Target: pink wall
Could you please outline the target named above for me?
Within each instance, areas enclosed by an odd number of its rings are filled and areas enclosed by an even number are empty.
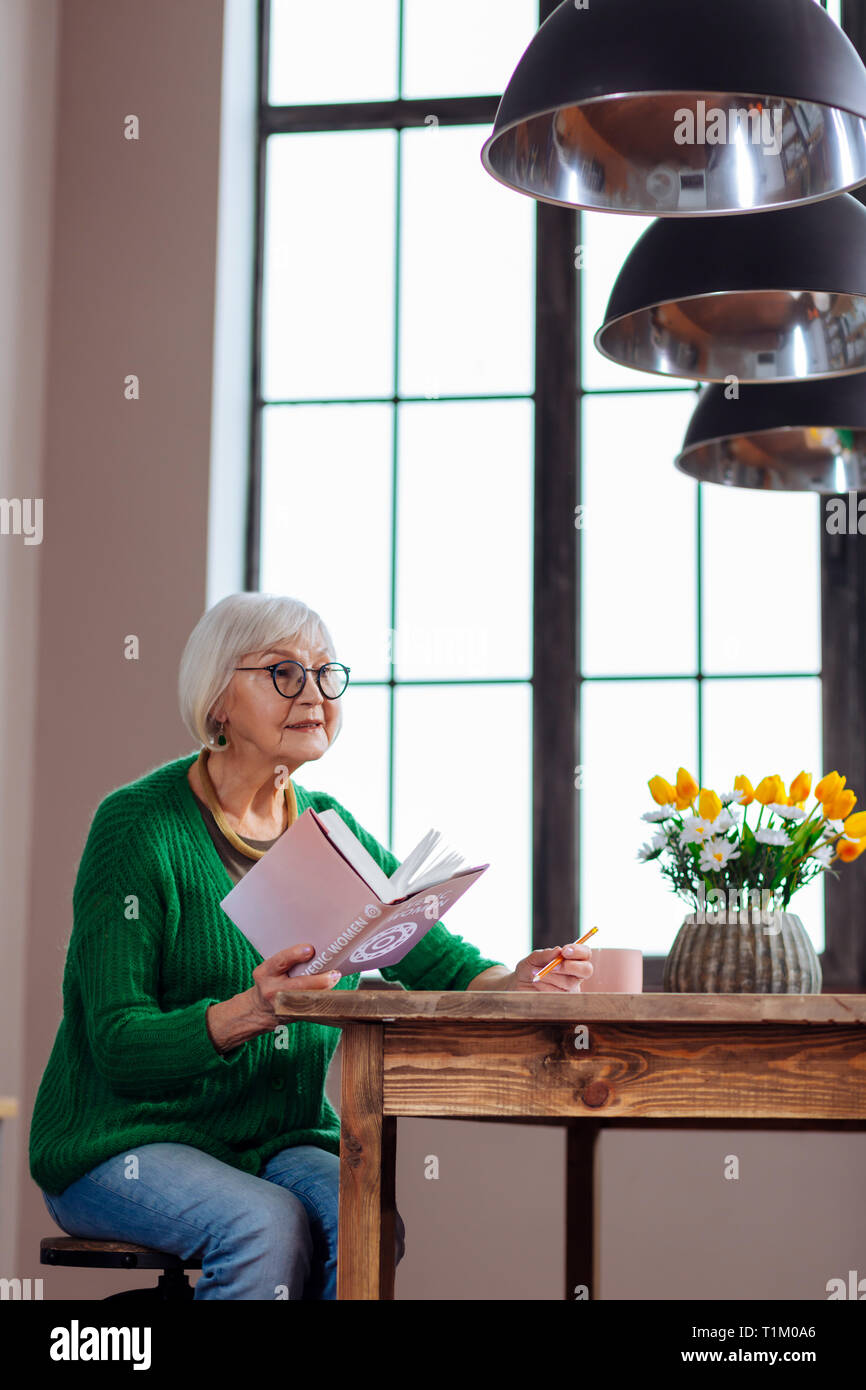
[[[222,30],[222,0],[148,0],[73,0],[61,7],[55,198],[44,471],[45,523],[38,627],[26,645],[37,648],[36,748],[31,773],[39,859],[31,868],[24,999],[23,1109],[28,1114],[59,1020],[63,951],[71,926],[71,891],[91,816],[106,792],[189,748],[176,703],[177,666],[186,637],[205,606]],[[31,1274],[39,1237],[54,1229],[21,1152],[19,1264],[23,1276]],[[103,1297],[113,1283],[109,1274],[50,1270],[45,1296]],[[140,380],[140,400],[124,399],[124,378],[133,372]],[[140,119],[140,140],[124,140],[124,119],[131,113]],[[141,660],[124,660],[124,637],[139,636]]]
[[[106,792],[188,749],[175,701],[176,668],[186,636],[205,605],[236,583],[244,438],[239,409],[221,420],[224,384],[241,403],[249,370],[246,350],[215,342],[215,283],[237,297],[250,265],[218,261],[217,212],[232,205],[219,185],[223,0],[64,0],[6,0],[0,11],[0,153],[10,197],[0,200],[0,434],[3,495],[44,496],[44,544],[26,549],[0,537],[1,870],[5,887],[0,963],[0,1091],[21,1097],[21,1119],[2,1127],[0,1276],[46,1277],[46,1298],[97,1297],[151,1277],[39,1269],[38,1240],[54,1229],[26,1167],[27,1119],[59,1020],[61,978],[75,872],[93,811]],[[827,1278],[863,1265],[866,1229],[861,1191],[866,1136],[625,1132],[603,1135],[600,1152],[601,1294],[604,1298],[821,1298]],[[490,1298],[537,1300],[562,1297],[563,1133],[541,1127],[405,1120],[398,1122],[397,1201],[407,1226],[407,1253],[396,1282],[399,1299]],[[721,1160],[740,1153],[742,1180],[726,1184]],[[132,112],[141,119],[141,140],[124,141],[122,120]],[[124,376],[140,377],[141,400],[123,400]],[[140,637],[141,660],[123,660],[124,636]],[[440,1157],[440,1179],[424,1179],[425,1157]],[[221,537],[233,559],[220,575]]]
[[[0,203],[0,497],[7,499],[43,499],[43,459],[48,385],[46,356],[49,327],[54,178],[55,97],[57,74],[58,5],[55,0],[6,0],[0,8],[0,165],[3,175]],[[0,930],[0,1095],[22,1097],[23,1070],[27,1056],[23,986],[29,935],[28,878],[32,818],[39,588],[44,545],[26,545],[23,535],[0,535],[0,883],[2,887]],[[19,1105],[19,1118],[0,1125],[0,1275],[15,1271],[14,1249],[17,1230],[17,1156],[27,1128],[25,1106]],[[57,975],[53,969],[48,985],[52,1004]],[[45,1016],[29,1021],[37,1037]]]

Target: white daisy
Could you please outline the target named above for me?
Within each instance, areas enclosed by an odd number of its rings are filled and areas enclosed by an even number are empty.
[[[822,845],[811,853],[810,857],[824,867],[828,866],[834,856],[835,851],[832,845]]]
[[[729,860],[740,856],[740,852],[729,842],[725,840],[718,840],[713,838],[703,845],[699,863],[700,870],[719,871]]]
[[[665,820],[671,818],[676,812],[676,808],[675,803],[671,803],[663,807],[643,814],[641,818],[648,822],[656,822]]]
[[[791,819],[795,820],[804,819],[806,815],[804,810],[796,806],[783,805],[779,803],[768,803],[767,810],[785,819]]]
[[[755,832],[755,837],[758,842],[770,845],[779,846],[786,846],[792,843],[790,839],[783,830],[779,829],[761,828]]]
[[[842,820],[827,820],[824,825],[822,830],[820,840],[826,840],[834,839],[843,832],[844,824]]]
[[[741,802],[746,793],[741,789],[735,789],[721,794],[719,798],[724,806],[728,806],[732,803],[736,804]]]
[[[723,809],[711,824],[711,835],[720,834],[729,829],[735,824],[733,818],[727,810]]]
[[[636,856],[639,862],[644,862],[651,856],[656,853],[658,847],[651,844],[645,843],[638,851]]]
[[[691,844],[702,844],[707,836],[711,836],[714,822],[698,816],[690,815],[684,819],[684,827],[680,833],[679,839],[680,845]]]

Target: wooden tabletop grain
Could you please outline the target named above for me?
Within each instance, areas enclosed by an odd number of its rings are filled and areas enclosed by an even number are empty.
[[[369,989],[361,991],[287,991],[276,994],[275,1011],[281,1019],[314,1020],[337,1026],[349,1022],[445,1021],[486,1022],[595,1022],[740,1024],[866,1024],[866,994],[830,994],[808,995],[673,993],[624,994],[583,993],[558,995],[532,991],[403,991]]]

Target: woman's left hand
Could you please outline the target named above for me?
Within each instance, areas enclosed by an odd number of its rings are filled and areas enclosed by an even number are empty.
[[[580,992],[581,982],[593,974],[590,945],[573,942],[560,947],[535,950],[518,963],[506,988],[513,990],[523,990]],[[561,949],[565,958],[541,980],[532,984],[532,976],[558,954]]]

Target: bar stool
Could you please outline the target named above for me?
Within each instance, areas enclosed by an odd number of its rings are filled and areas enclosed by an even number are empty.
[[[128,1269],[157,1269],[162,1271],[156,1285],[149,1288],[128,1290],[107,1296],[104,1301],[119,1299],[145,1299],[171,1302],[193,1300],[194,1290],[186,1275],[186,1269],[201,1269],[201,1259],[193,1257],[185,1260],[172,1254],[142,1245],[118,1241],[67,1237],[44,1237],[40,1243],[40,1263],[44,1265]]]

